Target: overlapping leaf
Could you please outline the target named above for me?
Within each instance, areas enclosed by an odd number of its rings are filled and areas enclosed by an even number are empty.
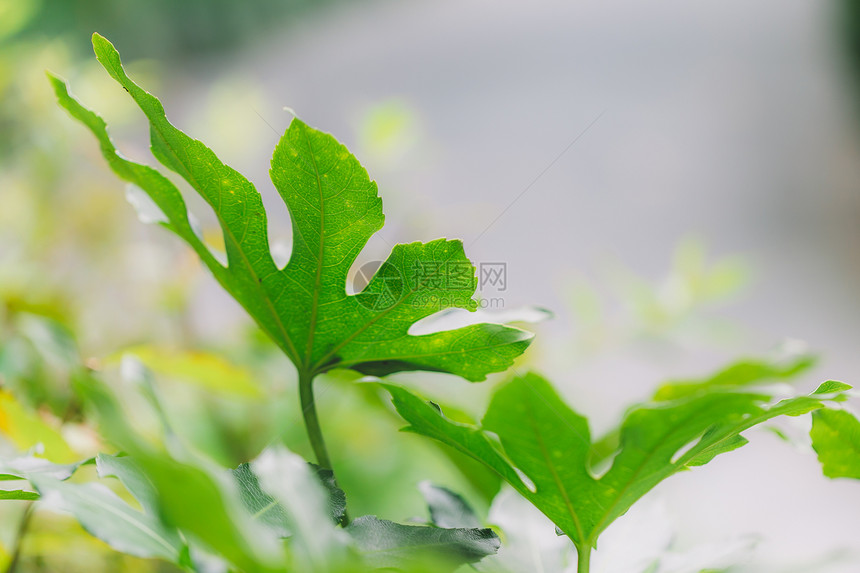
[[[589,453],[593,445],[587,421],[564,403],[546,380],[533,373],[516,379],[497,390],[480,427],[456,423],[448,419],[433,405],[399,387],[386,385],[398,411],[409,423],[407,430],[436,439],[473,457],[493,469],[552,520],[580,548],[592,547],[605,528],[658,483],[675,473],[710,462],[715,456],[742,446],[747,440],[740,434],[751,427],[780,415],[795,416],[821,408],[826,400],[838,399],[847,386],[833,382],[825,383],[814,394],[782,400],[772,405],[770,395],[748,391],[734,391],[727,387],[693,393],[676,400],[645,404],[629,412],[620,428],[620,446],[609,470],[601,477],[595,476],[589,463]]]
[[[343,570],[343,564],[347,558],[354,563],[356,571],[396,568],[412,571],[448,571],[466,563],[473,563],[498,551],[500,540],[491,529],[483,528],[463,499],[446,489],[425,484],[422,488],[433,518],[433,526],[405,525],[371,516],[363,516],[356,519],[345,528],[346,537],[333,526],[342,517],[344,494],[334,483],[326,481],[329,475],[282,449],[274,448],[264,452],[259,459],[236,470],[233,475],[239,482],[244,504],[255,518],[281,536],[290,536],[291,546],[297,566],[317,570]],[[357,556],[347,552],[353,545]]]
[[[0,459],[0,480],[20,480],[27,479],[31,476],[46,476],[58,480],[65,480],[72,476],[81,465],[88,464],[93,460],[87,460],[70,464],[57,464],[43,458],[30,454],[24,456],[5,460]]]
[[[158,515],[154,491],[143,475],[130,459],[101,455],[95,460],[87,460],[73,464],[55,464],[47,460],[30,456],[0,462],[0,480],[26,480],[37,491],[17,490],[0,490],[0,500],[51,500],[72,514],[86,530],[117,550],[134,556],[163,559],[182,565],[188,564],[187,548],[178,531],[162,522]],[[113,475],[120,478],[141,504],[143,511],[138,511],[101,483],[71,483],[67,481],[79,467],[96,462],[101,476]]]
[[[105,486],[96,483],[76,484],[65,482],[42,476],[31,476],[30,481],[37,489],[41,495],[55,494],[60,498],[65,508],[70,511],[82,526],[94,536],[101,539],[118,551],[141,557],[155,557],[162,558],[174,563],[187,564],[187,550],[177,531],[163,524],[157,516],[135,510]]]
[[[452,571],[462,564],[476,562],[498,550],[500,543],[498,536],[490,529],[442,528],[424,526],[404,525],[370,516],[364,516],[353,521],[346,529],[361,550],[365,561],[370,567],[383,569],[412,570],[433,564],[432,571]]]
[[[186,463],[152,446],[135,433],[117,399],[101,381],[90,375],[76,381],[76,390],[91,409],[103,433],[130,455],[126,457],[98,456],[97,463],[100,475],[117,477],[142,506],[146,515],[155,515],[162,526],[173,531],[179,531],[193,546],[220,557],[236,569],[243,571],[277,572],[283,569],[280,562],[283,557],[276,538],[252,520],[244,510],[235,487],[225,472],[206,463]]]
[[[105,38],[94,34],[93,43],[99,62],[132,97],[150,121],[152,152],[161,163],[183,177],[211,206],[222,228],[228,264],[222,265],[192,230],[186,206],[178,189],[155,169],[122,158],[111,142],[103,120],[71,97],[63,80],[50,76],[60,104],[94,133],[108,162],[118,176],[144,190],[163,213],[166,225],[192,247],[218,280],[304,373],[312,375],[339,366],[379,375],[401,370],[427,370],[449,372],[473,381],[482,380],[489,373],[505,370],[528,345],[531,336],[519,329],[493,324],[478,324],[454,330],[417,336],[409,334],[410,325],[444,308],[457,307],[472,310],[476,309],[474,268],[465,256],[461,242],[441,239],[425,243],[398,244],[363,291],[351,296],[345,291],[348,271],[371,236],[383,226],[384,218],[376,186],[354,156],[333,137],[294,119],[278,144],[271,162],[271,179],[292,214],[293,250],[286,268],[277,268],[268,247],[266,215],[259,193],[245,177],[223,163],[202,142],[194,140],[169,123],[160,101],[129,79],[113,46]]]
[[[245,508],[251,513],[254,519],[258,520],[274,531],[280,537],[289,537],[291,533],[289,516],[281,504],[261,488],[259,481],[247,462],[230,471],[236,482]],[[321,468],[313,464],[308,464],[326,491],[328,513],[332,523],[339,523],[343,520],[346,510],[346,500],[345,493],[338,487],[332,471]]]
[[[130,456],[99,455],[96,462],[100,478],[117,477],[144,510],[137,511],[104,488],[92,489],[90,484],[68,484],[70,496],[106,493],[105,504],[94,500],[90,511],[115,509],[120,514],[112,516],[150,527],[137,533],[179,532],[190,547],[218,557],[238,571],[271,572],[284,571],[363,572],[391,566],[420,564],[422,559],[430,559],[444,570],[480,559],[498,548],[498,538],[489,530],[473,527],[450,528],[406,526],[369,517],[359,519],[359,525],[342,529],[338,525],[345,509],[345,494],[337,487],[330,470],[320,469],[278,446],[267,449],[255,460],[230,472],[196,459],[180,461],[170,454],[153,447],[134,433],[118,401],[104,384],[92,376],[78,381],[76,388],[96,416],[103,431]],[[145,538],[139,547],[125,547],[137,538],[126,530],[92,526],[88,531],[123,551],[137,555],[150,551],[155,539]],[[187,564],[188,551],[175,554],[149,554]],[[64,486],[49,478],[37,479],[40,488],[57,490]],[[94,518],[81,509],[80,521]],[[376,535],[391,535],[377,540]]]

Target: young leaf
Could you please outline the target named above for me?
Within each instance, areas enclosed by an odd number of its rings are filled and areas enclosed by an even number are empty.
[[[490,529],[448,529],[424,526],[403,525],[371,516],[363,516],[353,521],[346,529],[355,541],[368,565],[375,568],[390,568],[410,570],[413,566],[426,566],[432,562],[434,571],[452,571],[462,564],[474,563],[487,556],[496,553],[500,546],[500,538]]]
[[[825,476],[832,478],[846,477],[860,480],[860,421],[850,413],[844,410],[822,409],[813,413],[813,425],[810,433],[813,447],[817,453]]]
[[[95,33],[92,44],[99,61],[113,78],[128,92],[150,121],[152,152],[161,164],[181,175],[212,207],[222,228],[228,265],[219,263],[191,229],[185,204],[177,188],[157,171],[120,157],[109,138],[104,121],[70,96],[63,80],[50,76],[60,104],[94,133],[108,162],[117,175],[143,189],[166,216],[166,226],[188,242],[218,280],[307,377],[339,366],[378,376],[402,370],[427,370],[453,373],[472,381],[483,380],[488,373],[505,370],[530,342],[531,335],[516,328],[492,324],[477,324],[454,330],[417,336],[408,333],[411,324],[447,307],[476,310],[474,268],[465,256],[461,242],[441,239],[425,243],[398,244],[363,291],[352,296],[346,293],[347,273],[368,239],[383,226],[384,217],[376,186],[354,156],[333,137],[294,119],[278,144],[271,162],[271,179],[292,214],[293,248],[289,264],[278,269],[268,247],[265,212],[259,193],[245,177],[223,163],[204,144],[187,136],[168,121],[160,101],[127,77],[116,49],[104,38]]]
[[[838,399],[838,395],[819,393],[787,399],[768,406],[769,396],[721,388],[717,391],[700,393],[677,400],[643,405],[629,412],[620,427],[620,450],[607,473],[598,479],[592,475],[588,461],[592,443],[587,421],[564,403],[546,380],[532,373],[518,378],[496,390],[480,428],[450,421],[435,407],[400,387],[386,385],[401,416],[410,423],[406,430],[434,438],[471,456],[491,467],[554,522],[574,543],[581,553],[589,551],[605,528],[658,483],[676,473],[708,462],[718,455],[741,446],[746,442],[741,433],[753,426],[779,415],[796,416],[823,407],[823,400]],[[487,430],[499,437],[500,445],[487,435]]]

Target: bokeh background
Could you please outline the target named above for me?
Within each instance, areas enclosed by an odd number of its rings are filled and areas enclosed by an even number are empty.
[[[81,101],[104,114],[123,153],[151,163],[143,118],[92,57],[88,38],[96,30],[116,44],[135,79],[162,98],[171,119],[256,183],[270,212],[270,240],[279,252],[290,252],[289,217],[267,177],[269,156],[293,114],[343,140],[379,183],[388,223],[355,265],[385,258],[392,243],[461,237],[473,262],[506,263],[507,289],[496,293],[510,317],[531,318],[551,309],[554,317],[529,326],[539,335],[519,369],[536,368],[551,378],[576,410],[590,417],[594,434],[609,428],[630,404],[649,395],[661,380],[701,376],[736,358],[806,346],[821,359],[796,385],[805,391],[828,377],[860,384],[860,10],[854,0],[602,1],[255,1],[1,0],[0,8],[0,373],[6,417],[31,423],[30,434],[7,429],[2,448],[25,450],[37,434],[59,460],[103,447],[82,419],[67,379],[81,363],[110,373],[131,348],[155,371],[172,410],[197,448],[227,466],[249,459],[277,435],[298,453],[309,454],[294,398],[294,373],[180,243],[155,226],[141,224],[88,134],[56,107],[43,70],[64,75]],[[749,445],[704,469],[673,478],[648,496],[678,550],[748,540],[733,571],[856,572],[860,567],[860,485],[825,479],[813,455],[762,429]],[[372,386],[351,384],[355,377],[334,374],[321,382],[318,397],[333,458],[354,512],[401,520],[423,511],[416,483],[427,478],[462,492],[484,513],[499,485],[472,467],[470,480],[456,469],[464,463],[424,440],[395,432],[402,425]],[[25,570],[155,570],[164,566],[114,555],[60,517],[38,514],[21,561]],[[400,374],[396,379],[466,414],[480,415],[493,383],[471,385],[439,375]],[[0,560],[15,538],[16,504],[0,506]],[[192,199],[191,206],[212,243],[218,241],[212,214]],[[603,551],[623,551],[626,541],[619,532]],[[803,441],[803,425],[782,430]]]

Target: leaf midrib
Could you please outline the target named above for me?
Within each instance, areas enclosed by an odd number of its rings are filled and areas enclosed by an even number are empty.
[[[320,219],[319,241],[318,258],[316,268],[315,287],[312,294],[312,300],[311,317],[304,366],[306,372],[312,372],[311,364],[313,353],[314,341],[319,305],[319,298],[321,290],[322,273],[325,241],[325,201],[321,181],[314,150],[304,125],[301,130],[305,138],[313,165],[314,174],[316,179],[320,205],[319,209]]]
[[[260,298],[264,300],[281,333],[282,337],[288,346],[296,362],[298,362],[298,352],[287,332],[279,315],[275,309],[270,298],[263,288],[261,280],[255,271],[232,231],[226,223],[217,209],[212,209],[221,224],[222,231],[226,233],[236,246],[236,250],[240,255],[243,262],[251,277],[256,289],[260,294]],[[177,159],[181,161],[175,148],[170,144],[161,128],[150,119],[150,122],[164,144]],[[187,177],[193,181],[191,185],[197,188],[201,188],[200,182],[186,166],[182,164]],[[142,90],[123,72],[123,77],[135,87]],[[163,121],[170,123],[164,116]],[[223,188],[218,198],[224,193]],[[225,168],[230,169],[226,164]],[[188,158],[186,154],[186,163]]]
[[[690,460],[707,450],[723,443],[727,440],[757,425],[774,417],[769,409],[742,421],[730,429],[723,438],[701,448],[696,447],[692,448],[677,460],[674,464],[670,464],[665,470],[654,472],[645,477],[651,478],[656,475],[666,474],[664,479],[678,472],[680,468],[686,467]],[[650,450],[645,458],[625,485],[619,492],[612,503],[594,529],[595,532],[599,532],[604,523],[618,503],[637,479],[638,475],[659,447],[659,444]],[[676,424],[667,435],[675,432],[681,424]],[[693,416],[685,417],[685,423]],[[823,407],[819,404],[818,408]]]
[[[625,484],[618,492],[615,497],[591,531],[589,542],[593,544],[595,532],[599,533],[603,528],[607,526],[606,521],[621,500],[635,483],[639,475],[646,465],[665,441],[667,436],[674,434],[680,427],[685,426],[690,419],[694,417],[695,412],[691,412],[680,422],[672,426],[669,432],[664,433],[662,440],[649,449],[645,456]],[[671,465],[668,474],[674,473],[675,469],[675,465]],[[662,472],[655,472],[656,475]],[[598,484],[602,481],[598,479]]]
[[[115,515],[133,526],[135,526],[172,553],[178,555],[179,551],[169,541],[138,519],[137,516],[143,514],[130,509],[128,511],[135,515],[132,516],[118,508],[106,503],[99,496],[94,496],[88,502],[100,507]]]
[[[538,443],[543,458],[546,465],[550,471],[556,484],[557,489],[561,493],[569,514],[573,518],[580,543],[586,543],[582,526],[571,500],[550,456],[542,435],[539,431],[535,421],[535,412],[531,400],[527,399],[524,404],[529,413],[528,419]]]
[[[163,121],[178,131],[169,121],[163,108],[155,97],[135,83],[128,75],[122,66],[117,52],[117,66],[107,60],[103,61],[97,57],[105,68],[109,67],[119,79],[119,83],[131,94],[132,90],[137,93],[132,96],[149,120],[153,132],[157,133],[159,137],[166,147],[180,163],[188,178],[193,181],[191,185],[197,189],[202,189],[198,180],[182,161],[179,154],[169,142],[159,123]],[[220,214],[217,209],[213,209],[222,229],[236,245],[241,258],[251,277],[256,289],[260,294],[276,323],[283,339],[288,347],[287,351],[292,353],[294,360],[298,362],[298,352],[287,332],[281,319],[263,288],[261,279],[254,270],[244,251],[240,248],[236,238]],[[150,117],[150,113],[138,99],[140,97],[150,106],[149,98],[154,98],[161,111],[155,113],[156,122]],[[232,170],[229,166],[222,164],[225,169]],[[115,54],[115,49],[111,45],[111,49]],[[189,137],[196,143],[200,142]],[[185,154],[187,164],[187,155]]]

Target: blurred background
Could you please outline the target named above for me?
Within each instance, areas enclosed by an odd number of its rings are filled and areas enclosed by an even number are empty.
[[[355,265],[385,258],[392,243],[461,237],[473,262],[504,264],[506,284],[486,284],[480,294],[517,319],[553,313],[553,318],[527,326],[539,335],[519,367],[545,373],[599,434],[611,427],[631,403],[646,398],[662,380],[702,376],[734,359],[805,346],[821,359],[797,384],[804,391],[829,378],[860,384],[860,8],[855,0],[784,0],[696,2],[444,0],[280,1],[0,0],[0,356],[2,449],[23,451],[40,441],[59,462],[103,447],[82,419],[67,380],[83,365],[119,375],[119,357],[130,349],[155,373],[169,406],[196,447],[227,467],[248,460],[278,435],[294,450],[309,455],[295,401],[294,372],[178,240],[157,227],[140,223],[89,134],[57,108],[43,72],[47,68],[67,78],[76,96],[105,117],[123,154],[152,165],[143,117],[92,57],[90,35],[96,30],[115,43],[136,80],[163,100],[171,120],[254,181],[267,204],[273,250],[289,253],[289,216],[267,177],[270,153],[295,112],[309,124],[334,134],[357,155],[381,188],[387,223]],[[735,538],[755,540],[733,571],[857,572],[860,561],[860,485],[824,479],[813,455],[761,430],[750,445],[703,470],[675,477],[651,494],[678,550]],[[372,386],[353,384],[355,376],[337,373],[321,381],[317,395],[335,465],[354,512],[401,520],[423,511],[416,484],[426,478],[453,488],[485,512],[500,485],[470,466],[420,438],[394,432],[403,425]],[[61,518],[38,515],[23,556],[27,570],[157,570],[160,565],[117,556]],[[479,416],[497,379],[477,385],[433,374],[399,374],[395,379],[468,416]],[[15,540],[16,504],[0,506],[0,564]],[[213,244],[218,234],[212,214],[190,196],[190,205]],[[625,539],[615,536],[602,551],[623,550]]]

